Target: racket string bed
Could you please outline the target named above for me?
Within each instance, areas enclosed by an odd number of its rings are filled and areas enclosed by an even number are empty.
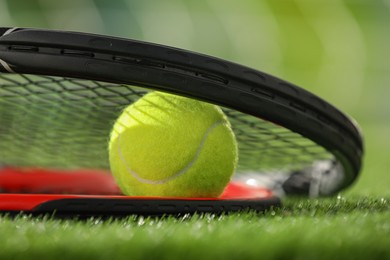
[[[0,74],[0,121],[1,125],[0,134],[0,153],[3,163],[15,166],[33,166],[63,168],[99,168],[108,169],[107,140],[112,124],[122,109],[148,92],[144,89],[132,86],[77,79],[46,76],[10,74]],[[256,118],[228,108],[224,108],[238,140],[240,157],[237,172],[248,171],[255,171],[262,179],[266,178],[271,182],[277,183],[283,180],[279,187],[262,184],[275,190],[281,190],[282,184],[298,173],[302,169],[307,169],[315,161],[332,161],[333,156],[322,147],[296,133],[267,121]],[[301,187],[295,193],[309,192],[307,187]]]

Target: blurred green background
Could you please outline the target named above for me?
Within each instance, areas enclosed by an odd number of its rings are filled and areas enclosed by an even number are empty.
[[[366,150],[363,170],[358,182],[346,193],[386,197],[390,196],[390,174],[388,170],[390,166],[390,17],[390,0],[244,0],[240,1],[226,0],[162,0],[158,1],[112,0],[70,0],[64,1],[42,0],[0,0],[0,26],[49,28],[97,33],[136,39],[178,47],[215,56],[253,67],[295,83],[327,100],[356,119],[364,131]]]

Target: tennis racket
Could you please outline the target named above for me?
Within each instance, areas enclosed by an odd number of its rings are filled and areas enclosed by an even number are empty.
[[[217,199],[199,199],[137,198],[120,196],[121,203],[125,200],[138,202],[153,201],[153,214],[196,212],[205,212],[233,211],[248,208],[263,210],[280,203],[276,196],[290,196],[299,195],[315,197],[332,195],[351,185],[358,176],[361,166],[363,151],[362,135],[356,123],[348,116],[324,100],[295,85],[257,70],[217,58],[176,48],[138,41],[91,34],[61,31],[15,28],[0,28],[0,162],[7,168],[19,168],[46,169],[54,174],[59,169],[84,171],[90,169],[108,169],[107,140],[113,123],[123,109],[150,91],[157,90],[187,97],[221,106],[231,123],[239,144],[239,164],[231,187],[237,184],[241,187],[234,195]],[[10,210],[9,201],[16,200],[14,196],[34,198],[45,198],[33,207],[19,209],[25,211],[38,210],[41,204],[51,205],[41,212],[65,209],[67,214],[102,214],[119,213],[110,206],[118,204],[118,195],[30,195],[12,194],[0,194],[4,212]],[[163,207],[158,207],[165,199],[179,206],[170,211]],[[104,210],[96,212],[84,201],[106,205]],[[239,196],[245,189],[263,191],[262,195]],[[78,205],[77,200],[89,210],[64,206],[62,202]],[[206,202],[216,207],[199,207]],[[123,210],[124,214],[130,214],[132,210]],[[142,210],[132,211],[140,215]],[[12,211],[18,211],[18,207],[13,207]]]

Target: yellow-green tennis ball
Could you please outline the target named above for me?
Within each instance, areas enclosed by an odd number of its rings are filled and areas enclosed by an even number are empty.
[[[111,133],[109,144],[109,157],[111,170],[113,175],[124,194],[134,196],[203,197],[218,197],[230,180],[235,168],[237,160],[237,145],[234,134],[226,117],[218,106],[186,98],[153,91],[126,108],[117,120]]]

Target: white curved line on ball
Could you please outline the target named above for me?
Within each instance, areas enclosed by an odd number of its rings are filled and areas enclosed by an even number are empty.
[[[171,176],[161,180],[152,180],[144,178],[143,178],[130,168],[125,159],[122,152],[120,143],[120,139],[121,135],[119,133],[118,138],[118,153],[122,162],[130,174],[139,181],[143,183],[150,184],[163,184],[176,178],[182,175],[188,171],[197,160],[204,145],[211,131],[219,125],[223,123],[223,121],[217,121],[212,125],[208,128],[203,137],[198,148],[194,157],[185,167],[178,172]]]

